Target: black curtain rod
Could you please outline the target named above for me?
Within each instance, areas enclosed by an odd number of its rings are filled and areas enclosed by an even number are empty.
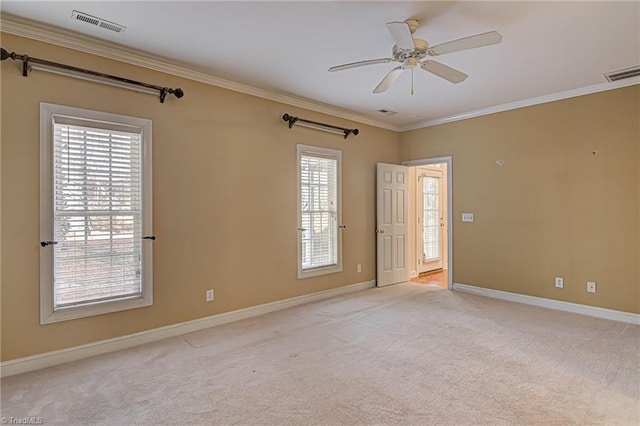
[[[13,60],[22,60],[22,74],[25,78],[31,69],[30,64],[37,64],[52,68],[55,68],[63,70],[105,79],[158,91],[160,102],[163,103],[167,94],[173,94],[176,98],[180,98],[184,96],[183,90],[179,88],[174,89],[150,84],[112,75],[94,71],[54,62],[17,54],[14,52],[10,53],[2,47],[1,52],[0,60],[3,61],[9,58]],[[101,82],[98,80],[92,80],[90,81]],[[137,90],[133,88],[131,90]]]
[[[285,113],[282,117],[285,122],[286,120],[289,124],[289,129],[291,129],[295,124],[299,124],[303,126],[331,132],[331,133],[342,134],[346,140],[351,133],[355,136],[359,134],[359,130],[357,128],[351,129],[335,126],[327,124],[304,119],[298,117],[290,116],[289,114]]]

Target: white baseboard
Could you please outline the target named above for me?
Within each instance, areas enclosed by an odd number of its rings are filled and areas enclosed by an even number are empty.
[[[547,308],[585,315],[616,321],[640,325],[640,314],[614,310],[562,301],[502,291],[458,283],[453,283],[453,290],[483,296]]]
[[[376,280],[372,280],[345,286],[268,303],[202,318],[161,327],[141,332],[64,349],[11,360],[0,363],[0,377],[5,377],[86,358],[132,347],[228,323],[328,298],[369,288],[375,287]]]
[[[415,270],[411,270],[413,271],[410,271],[409,275],[409,279],[416,277],[419,275],[417,271]]]

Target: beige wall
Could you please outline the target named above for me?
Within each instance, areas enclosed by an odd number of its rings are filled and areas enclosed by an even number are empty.
[[[404,133],[401,139],[402,161],[449,155],[453,155],[453,182],[454,282],[631,312],[640,313],[639,226],[639,204],[640,86],[629,87],[422,129]],[[475,212],[475,223],[461,223],[461,212]],[[597,281],[597,294],[586,293],[586,281]],[[565,289],[554,288],[554,276],[564,276]],[[502,168],[495,165],[498,159],[505,160]]]
[[[170,96],[164,105],[147,95],[38,72],[24,79],[16,62],[4,61],[1,67],[1,227],[1,313],[2,361],[123,335],[281,299],[375,279],[375,163],[453,155],[454,217],[454,281],[462,283],[639,313],[640,239],[640,119],[640,90],[638,86],[398,134],[137,67],[5,34],[2,45],[8,50],[186,90],[181,101]],[[154,230],[159,239],[154,244],[154,306],[41,326],[39,322],[39,217],[38,106],[41,101],[153,119],[154,153]],[[344,234],[344,273],[301,280],[296,280],[296,143],[323,146],[343,150],[343,218],[348,227]],[[290,131],[280,118],[284,112],[361,130],[359,137],[347,139],[301,127]],[[461,224],[460,215],[464,210],[476,213],[476,223]],[[565,276],[565,289],[556,291],[552,283],[555,275]],[[598,281],[598,294],[585,293],[586,280]],[[205,289],[215,288],[216,302],[204,303]],[[506,161],[502,168],[495,165],[497,158]],[[356,274],[357,263],[362,263],[363,273]]]
[[[397,163],[399,159],[399,134],[97,57],[5,34],[1,43],[7,50],[106,72],[156,84],[183,88],[186,95],[178,101],[170,95],[164,105],[152,96],[35,71],[27,79],[21,76],[18,63],[7,60],[2,63],[1,89],[2,93],[2,188],[2,276],[2,361],[118,336],[268,302],[375,279],[375,162]],[[47,102],[153,119],[154,231],[158,238],[154,245],[154,305],[150,307],[40,326],[39,321],[39,151],[39,102]],[[349,226],[343,235],[343,273],[297,280],[296,247],[296,146],[299,142],[343,151],[343,222]],[[313,120],[361,129],[360,135],[346,140],[338,136],[299,127],[289,130],[280,117],[286,112]],[[205,303],[205,289],[215,288],[216,301]],[[355,273],[357,264],[362,263],[362,273]]]

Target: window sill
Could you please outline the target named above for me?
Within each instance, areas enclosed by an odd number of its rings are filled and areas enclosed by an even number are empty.
[[[298,279],[302,279],[312,277],[324,275],[335,273],[342,272],[342,264],[337,264],[339,265],[335,265],[310,269],[305,270],[299,269],[298,272]]]
[[[63,308],[48,313],[42,312],[40,324],[42,325],[69,320],[104,314],[148,306],[152,306],[152,297],[136,297],[134,298],[98,303],[83,306]]]

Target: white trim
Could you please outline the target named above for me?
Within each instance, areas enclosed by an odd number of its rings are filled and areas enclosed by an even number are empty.
[[[215,315],[153,329],[141,332],[59,350],[11,360],[0,363],[0,377],[6,377],[22,373],[65,363],[165,339],[228,323],[245,319],[284,309],[374,287],[375,287],[375,280],[371,280],[354,284],[255,306]]]
[[[2,15],[0,30],[7,33],[67,48],[169,74],[234,91],[341,118],[393,131],[399,131],[398,126],[372,119],[345,109],[289,94],[266,90],[248,85],[231,81],[192,69],[185,65],[175,61],[146,54],[136,50],[70,31],[10,15]]]
[[[597,307],[550,299],[502,291],[458,283],[453,283],[454,290],[481,296],[489,297],[514,302],[563,311],[632,324],[640,325],[640,314],[633,313]]]
[[[297,278],[301,279],[333,273],[342,272],[343,268],[342,257],[342,235],[343,231],[342,214],[342,151],[326,148],[308,145],[298,144],[297,147],[297,259],[298,269]],[[309,269],[302,269],[302,231],[299,230],[302,228],[301,193],[301,159],[302,155],[312,156],[336,160],[336,189],[337,211],[336,219],[337,223],[336,234],[337,232],[337,264],[331,265]]]
[[[404,132],[438,125],[472,118],[526,107],[581,96],[625,87],[640,84],[640,76],[628,79],[622,80],[612,83],[603,83],[541,96],[517,101],[449,116],[412,124],[400,127],[397,131]]]
[[[142,223],[141,235],[153,235],[152,210],[152,121],[147,119],[78,108],[41,102],[40,111],[40,241],[54,241],[53,221],[54,211],[53,203],[54,199],[53,192],[54,173],[53,158],[54,152],[53,125],[56,118],[69,119],[83,123],[92,122],[99,123],[106,128],[127,126],[140,132],[142,148]],[[142,244],[142,293],[140,297],[130,298],[59,309],[54,309],[53,270],[54,254],[52,246],[40,247],[40,325],[131,309],[149,306],[153,303],[153,242],[145,240]]]
[[[454,227],[453,214],[453,173],[452,156],[443,156],[437,157],[423,159],[404,161],[401,164],[405,166],[412,167],[435,164],[447,163],[447,225],[448,233],[447,237],[448,241],[447,252],[447,263],[446,268],[448,272],[448,289],[453,290],[453,231]]]

